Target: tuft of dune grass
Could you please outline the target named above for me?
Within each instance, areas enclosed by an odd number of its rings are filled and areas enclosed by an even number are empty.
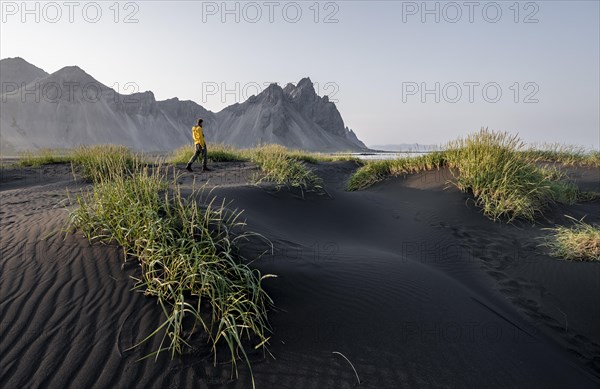
[[[445,165],[445,156],[444,152],[436,151],[426,154],[411,158],[409,157],[399,158],[392,160],[380,160],[367,162],[354,173],[350,178],[347,184],[346,189],[352,191],[364,189],[388,177],[401,176],[440,168]]]
[[[61,150],[44,148],[36,151],[28,151],[20,153],[19,158],[18,165],[26,167],[38,167],[38,166],[55,164],[68,163],[72,161],[72,150]]]
[[[114,170],[115,166],[120,166],[125,169],[131,167],[135,154],[128,148],[121,145],[104,144],[100,145],[81,146],[74,149],[65,150],[47,149],[42,149],[35,151],[29,151],[21,154],[18,164],[21,166],[29,166],[36,167],[44,165],[69,163],[73,164],[74,168],[85,178],[91,181],[96,181],[101,177]]]
[[[369,162],[355,172],[349,180],[347,186],[348,191],[364,189],[386,178],[447,167],[455,178],[449,181],[462,191],[472,193],[477,205],[489,219],[511,222],[516,219],[532,221],[554,203],[572,204],[578,201],[589,201],[597,198],[597,194],[582,192],[558,168],[538,163],[550,159],[561,162],[579,164],[593,164],[597,157],[595,153],[585,154],[574,149],[559,149],[556,145],[553,150],[544,153],[525,149],[525,144],[517,137],[504,132],[495,132],[482,129],[480,131],[449,143],[443,151],[437,151],[419,157]]]
[[[568,260],[583,261],[600,261],[600,226],[587,224],[583,219],[579,220],[566,216],[575,223],[570,227],[560,226],[550,229],[552,234],[543,245],[550,249],[550,255]]]
[[[450,143],[445,153],[448,163],[455,178],[453,182],[461,191],[467,191],[472,193],[477,204],[488,218],[494,220],[503,219],[509,222],[519,218],[532,221],[554,202],[574,203],[577,199],[578,188],[566,181],[564,176],[557,169],[541,168],[521,155],[525,144],[517,137],[504,132],[493,132],[483,129],[481,131]]]
[[[600,167],[600,151],[591,151],[579,146],[569,145],[565,145],[554,143],[552,144],[545,144],[524,150],[521,152],[524,158],[525,158],[532,162],[542,162],[559,163],[568,166],[579,166]]]
[[[258,175],[254,178],[254,183],[269,182],[273,183],[279,188],[283,187],[299,189],[302,194],[309,191],[320,192],[324,190],[322,181],[311,169],[306,166],[306,161],[312,161],[311,157],[299,152],[291,152],[282,146],[276,145],[266,145],[250,150],[249,153],[251,161],[257,164],[260,169],[262,174]]]
[[[275,144],[270,144],[248,149],[237,149],[231,146],[219,145],[208,145],[208,159],[214,162],[240,162],[244,161],[255,163],[262,173],[255,176],[253,181],[256,185],[265,182],[272,182],[279,188],[285,187],[298,189],[303,193],[309,191],[321,192],[323,188],[321,179],[306,165],[317,163],[325,158],[315,153],[309,153],[299,150],[290,150],[283,146]],[[169,159],[170,163],[187,163],[193,154],[191,147],[185,146],[175,151]]]
[[[228,145],[218,144],[209,144],[207,156],[208,160],[214,162],[239,162],[248,161],[248,157],[240,150]],[[181,164],[186,163],[190,160],[194,153],[194,148],[191,146],[182,146],[173,152],[168,160],[170,163],[177,164]]]
[[[132,169],[135,163],[141,164],[141,156],[134,154],[127,146],[107,144],[103,145],[81,146],[74,150],[72,154],[72,162],[76,171],[80,173],[84,178],[94,182],[100,182],[104,179],[114,179],[117,173],[121,175]]]
[[[207,334],[216,361],[217,346],[223,342],[230,354],[233,374],[237,374],[237,360],[241,357],[252,371],[243,341],[266,351],[270,329],[267,319],[267,308],[273,303],[262,287],[263,280],[273,275],[264,275],[248,266],[249,262],[239,251],[239,244],[253,236],[265,239],[258,235],[244,231],[245,223],[240,219],[241,211],[229,211],[225,201],[217,203],[215,198],[205,200],[201,190],[194,189],[189,196],[182,196],[176,177],[170,185],[166,168],[160,165],[148,166],[136,155],[131,156],[118,147],[82,148],[77,158],[86,164],[86,169],[96,172],[91,175],[94,185],[75,197],[79,207],[70,212],[70,225],[84,234],[90,242],[113,241],[123,247],[126,259],[132,258],[138,261],[142,271],[135,288],[143,290],[145,295],[156,297],[164,315],[164,322],[139,343],[161,335],[160,347],[147,357],[167,351],[173,355],[182,353],[197,326]]]

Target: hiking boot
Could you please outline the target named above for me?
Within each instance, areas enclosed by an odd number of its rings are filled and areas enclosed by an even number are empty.
[[[190,172],[193,172],[192,168],[190,164],[189,163],[186,167],[186,170]]]

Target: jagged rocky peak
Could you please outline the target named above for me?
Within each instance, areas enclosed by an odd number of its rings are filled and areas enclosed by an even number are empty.
[[[283,90],[285,95],[288,96],[289,96],[294,89],[295,89],[295,85],[292,83],[288,83],[284,88]]]
[[[283,89],[277,84],[276,83],[272,83],[259,95],[262,95],[268,102],[275,103],[279,102],[283,99],[284,95]]]
[[[296,103],[301,104],[309,103],[313,102],[319,98],[315,91],[312,81],[307,77],[301,79],[295,87],[291,84],[286,85],[286,96]]]
[[[303,77],[298,83],[295,89],[304,90],[314,91],[313,83],[309,77]]]
[[[360,141],[354,131],[350,129],[346,126],[345,129],[345,134],[346,138],[357,144],[359,144],[363,146],[366,150],[366,147],[362,141]]]
[[[347,137],[344,122],[335,104],[329,101],[329,97],[319,97],[315,90],[312,81],[308,76],[300,80],[295,87],[289,83],[284,90],[289,101],[294,105],[296,109],[316,123],[324,130],[332,134]]]

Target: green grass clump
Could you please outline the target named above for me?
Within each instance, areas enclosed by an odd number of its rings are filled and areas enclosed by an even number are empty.
[[[556,144],[547,144],[539,147],[536,147],[521,151],[521,152],[525,158],[532,162],[543,162],[560,163],[567,166],[573,166],[577,165],[581,166],[600,167],[600,151],[589,151],[582,147],[576,146]]]
[[[520,218],[532,221],[552,202],[557,201],[571,203],[575,201],[577,196],[577,188],[559,179],[559,171],[541,168],[527,159],[522,157],[523,143],[517,136],[512,136],[507,133],[495,133],[483,129],[477,133],[450,143],[446,151],[448,163],[455,175],[454,183],[460,190],[472,192],[476,202],[482,209],[484,214],[492,220],[503,219],[510,221]]]
[[[243,162],[249,159],[240,151],[231,146],[227,145],[216,145],[208,148],[208,159],[214,162]]]
[[[483,129],[476,133],[449,143],[444,151],[437,151],[414,158],[403,158],[370,162],[356,171],[347,184],[348,190],[361,190],[388,177],[415,173],[447,166],[454,177],[453,184],[462,191],[472,193],[477,204],[488,218],[495,220],[501,219],[510,222],[516,219],[523,219],[532,221],[548,207],[555,202],[569,204],[579,201],[589,201],[598,198],[598,193],[581,192],[558,168],[540,162],[558,162],[585,165],[594,163],[595,153],[580,153],[573,148],[563,149],[556,147],[552,150],[544,153],[525,149],[524,144],[518,137],[502,132],[498,133]]]
[[[385,160],[371,161],[367,162],[352,175],[347,185],[347,189],[352,191],[364,189],[390,176],[400,176],[439,168],[445,165],[445,156],[444,152],[437,151],[411,158],[404,157],[391,160]]]
[[[220,144],[209,144],[207,156],[208,160],[215,162],[241,162],[248,161],[249,157],[241,150],[236,149],[232,146]],[[193,155],[195,150],[191,144],[190,146],[183,146],[173,152],[169,160],[170,163],[177,164],[187,163]]]
[[[588,152],[586,159],[586,165],[588,165],[594,167],[600,167],[600,151],[593,151],[589,153]]]
[[[272,148],[276,152],[279,147],[285,149],[289,157],[297,161],[307,163],[313,164],[317,164],[321,161],[325,160],[324,156],[318,153],[311,153],[300,150],[289,150],[282,146],[276,145],[267,145],[269,146],[264,146],[258,149],[260,151],[264,153],[265,149]]]
[[[322,153],[314,152],[308,152],[298,149],[290,149],[284,146],[277,144],[266,144],[256,147],[244,150],[243,153],[251,160],[255,160],[259,159],[264,155],[269,153],[275,155],[285,154],[290,158],[297,161],[312,164],[317,164],[324,161],[329,161],[331,157]]]
[[[356,156],[348,154],[336,154],[332,155],[322,154],[317,157],[319,161],[326,162],[353,162],[361,167],[367,164],[367,160],[362,159]]]
[[[176,164],[181,164],[186,163],[190,160],[194,153],[194,147],[189,145],[187,146],[183,146],[173,151],[167,160],[169,163]]]
[[[25,167],[38,167],[44,165],[67,163],[72,162],[72,156],[70,151],[66,150],[45,149],[41,149],[36,151],[29,151],[21,153],[18,164]]]
[[[85,179],[95,182],[100,182],[106,179],[114,179],[118,176],[121,176],[132,169],[136,163],[141,163],[139,156],[136,156],[131,150],[124,146],[120,145],[95,145],[93,146],[81,146],[73,152],[72,162]]]
[[[281,145],[275,144],[268,144],[252,148],[244,149],[238,149],[230,145],[218,144],[208,144],[208,159],[213,162],[238,162],[251,161],[257,153],[263,154],[266,152],[270,152],[278,154],[283,153],[287,154],[292,159],[305,163],[316,164],[320,162],[343,161],[363,161],[356,157],[345,155],[331,155],[314,152],[308,152],[296,149],[289,149]],[[173,152],[168,161],[175,164],[188,163],[194,152],[193,146],[183,146]]]
[[[249,151],[251,161],[257,164],[263,173],[255,179],[255,183],[268,182],[272,182],[278,187],[283,187],[300,189],[302,193],[309,191],[314,191],[318,192],[323,190],[322,180],[310,169],[304,164],[298,154],[290,153],[285,147],[277,145],[267,145]]]
[[[306,163],[316,164],[322,159],[317,153],[308,153],[298,150],[290,150],[281,145],[270,144],[250,149],[239,150],[231,146],[223,145],[208,146],[208,158],[214,162],[237,162],[246,161],[254,163],[260,168],[262,174],[255,176],[254,183],[273,182],[277,187],[298,188],[303,193],[307,191],[319,191],[323,189],[321,180],[307,167]],[[187,163],[193,154],[191,147],[184,146],[173,153],[168,162],[173,163]]]
[[[224,342],[230,352],[232,366],[237,374],[236,361],[240,354],[251,367],[242,342],[246,338],[257,347],[265,349],[268,338],[267,308],[272,302],[262,287],[262,281],[271,275],[261,275],[259,271],[251,269],[238,250],[239,243],[254,234],[243,231],[244,224],[240,219],[240,212],[228,212],[224,202],[216,204],[214,198],[202,208],[198,203],[202,191],[194,190],[190,196],[182,196],[175,177],[173,186],[168,184],[166,169],[160,166],[147,167],[140,159],[133,159],[132,168],[109,164],[107,173],[98,177],[94,187],[76,197],[79,207],[70,213],[71,226],[81,231],[91,241],[113,241],[123,247],[126,258],[134,258],[140,263],[142,271],[135,287],[145,290],[145,294],[157,298],[166,318],[162,325],[144,339],[139,344],[162,332],[163,334],[159,349],[148,356],[169,350],[173,355],[182,352],[195,328],[199,326],[208,334],[216,361],[217,345]]]
[[[554,233],[550,236],[544,244],[550,249],[550,255],[570,260],[585,261],[600,261],[600,226],[587,224],[583,220],[579,220],[569,217],[575,224],[571,227],[559,226],[550,230]]]

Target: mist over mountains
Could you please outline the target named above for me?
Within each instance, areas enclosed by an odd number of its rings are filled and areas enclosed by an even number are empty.
[[[84,144],[100,144],[107,143],[122,144],[139,151],[169,151],[192,142],[191,129],[197,118],[203,118],[205,134],[209,143],[222,143],[244,148],[270,143],[312,151],[360,151],[368,149],[345,124],[336,106],[326,97],[318,96],[309,78],[303,78],[297,85],[289,84],[283,88],[273,83],[259,94],[225,108],[215,113],[192,101],[182,101],[177,98],[157,101],[152,91],[123,95],[101,83],[77,66],[68,66],[50,74],[19,57],[0,60],[1,101],[0,106],[0,148],[3,152],[29,150],[44,148],[69,148]]]

